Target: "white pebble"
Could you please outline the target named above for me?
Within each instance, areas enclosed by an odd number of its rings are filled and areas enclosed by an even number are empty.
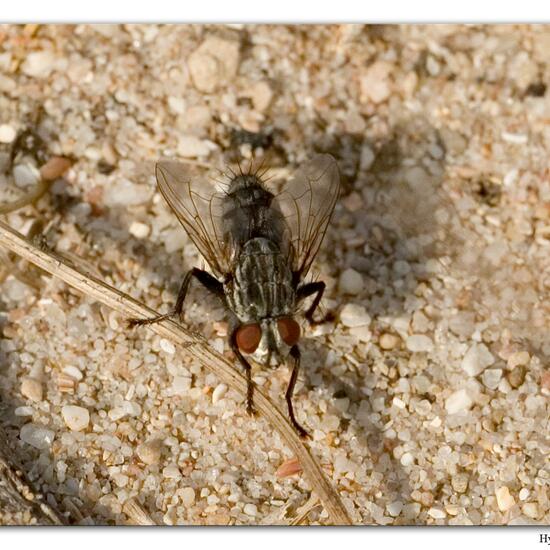
[[[183,395],[187,393],[190,389],[192,380],[190,376],[174,376],[172,386],[172,388],[174,395]]]
[[[405,452],[401,457],[400,461],[403,466],[409,466],[413,465],[415,461],[414,456],[409,452]]]
[[[35,413],[33,407],[27,406],[21,406],[16,408],[15,407],[14,414],[17,416],[31,416]]]
[[[150,227],[146,224],[139,222],[133,222],[130,226],[129,231],[133,236],[140,239],[144,239],[149,235],[150,231]]]
[[[462,389],[453,393],[446,399],[445,403],[445,407],[446,411],[450,414],[454,414],[460,412],[464,412],[469,410],[473,404],[473,402],[466,390]]]
[[[339,288],[341,292],[345,294],[356,295],[360,293],[363,289],[364,285],[362,275],[353,269],[349,268],[344,271],[340,276],[339,281]]]
[[[54,67],[55,57],[51,51],[44,50],[30,53],[26,58],[21,67],[22,72],[28,76],[39,78],[45,78],[50,74]]]
[[[502,377],[502,369],[488,369],[483,372],[482,377],[483,384],[489,389],[494,390],[499,386],[500,381]]]
[[[429,352],[433,350],[433,342],[431,338],[425,335],[419,334],[414,334],[407,337],[406,342],[406,346],[409,351],[416,352]]]
[[[194,504],[196,498],[194,489],[190,487],[185,487],[187,488],[182,489],[180,493],[180,495],[181,501],[184,506],[190,506]]]
[[[405,409],[407,404],[397,397],[394,397],[392,403],[394,406],[400,409]]]
[[[212,403],[215,404],[221,399],[222,399],[228,389],[226,384],[221,383],[217,385],[212,394]]]
[[[165,352],[169,354],[174,354],[176,350],[174,344],[170,341],[166,339],[162,338],[159,344],[161,349]]]
[[[501,136],[503,140],[509,143],[518,144],[526,144],[528,140],[528,136],[524,134],[518,134],[506,132],[502,132]]]
[[[257,509],[256,505],[250,503],[246,504],[245,504],[243,509],[244,513],[250,516],[255,517],[257,514]]]
[[[164,468],[162,472],[164,477],[166,478],[173,479],[177,479],[181,478],[181,473],[177,465],[175,464],[170,464]]]
[[[445,519],[446,517],[446,512],[442,509],[437,507],[433,507],[428,510],[428,515],[435,519]]]
[[[185,111],[185,101],[182,97],[170,96],[168,98],[168,106],[171,112],[178,114],[183,114]]]
[[[493,356],[485,345],[476,343],[471,346],[466,353],[462,361],[462,368],[468,375],[473,377],[478,375],[489,366],[493,364],[495,360]]]
[[[340,313],[340,319],[343,325],[349,327],[356,327],[360,326],[369,325],[371,321],[371,318],[367,312],[365,307],[357,304],[350,303],[345,305],[342,309]]]
[[[77,406],[72,406],[68,405],[61,408],[61,413],[66,425],[72,430],[76,431],[80,431],[84,429],[88,426],[90,418],[89,411],[85,408]]]
[[[34,378],[27,377],[22,380],[21,387],[21,392],[23,396],[35,402],[42,401],[43,395],[43,390],[42,385],[40,381]]]
[[[389,96],[391,92],[389,77],[394,68],[392,64],[384,61],[377,61],[366,70],[360,81],[361,95],[361,101],[365,101],[369,100],[377,104],[386,100]]]
[[[386,508],[391,517],[395,517],[399,516],[403,508],[403,503],[399,501],[394,501],[386,506]]]
[[[139,458],[144,464],[150,465],[157,464],[160,460],[162,452],[160,440],[153,440],[142,443],[138,446],[136,451]]]
[[[184,157],[190,158],[203,156],[207,156],[211,149],[207,141],[191,135],[180,136],[177,148],[177,153]]]
[[[507,364],[510,370],[514,369],[517,366],[527,366],[530,360],[530,354],[526,351],[517,351],[519,352],[512,353],[507,360]]]
[[[379,339],[379,344],[382,349],[389,350],[396,348],[400,342],[400,338],[396,335],[389,333],[383,333]]]
[[[55,432],[42,426],[31,423],[23,425],[20,431],[20,439],[24,442],[38,449],[48,449],[51,445],[55,436]]]
[[[0,124],[0,143],[10,143],[14,140],[16,136],[16,132],[14,128],[11,126],[6,124],[2,124],[1,126]]]
[[[528,499],[530,495],[530,490],[526,488],[522,488],[519,493],[519,499],[522,501],[524,501]]]
[[[525,515],[533,519],[537,519],[539,514],[537,503],[532,502],[528,503],[527,503],[522,506],[522,510]]]
[[[196,88],[200,91],[210,93],[214,91],[222,84],[235,76],[239,63],[239,54],[240,46],[237,41],[229,40],[225,40],[214,36],[210,36],[188,57],[188,65],[192,80]]]
[[[405,275],[411,271],[411,267],[409,263],[403,260],[398,260],[394,262],[393,267],[393,269],[397,275]]]
[[[33,166],[27,163],[23,164],[19,164],[14,167],[13,172],[14,181],[17,186],[22,187],[32,186],[36,185],[40,178],[40,174],[38,170]]]
[[[271,102],[273,96],[273,92],[270,87],[268,83],[264,81],[260,81],[253,85],[250,92],[250,95],[254,108],[258,111],[262,112],[268,107]]]
[[[495,492],[498,507],[501,512],[505,512],[511,508],[515,505],[515,500],[509,491],[508,487],[505,486],[498,488]]]
[[[63,368],[63,372],[67,374],[76,380],[80,381],[83,377],[82,373],[77,367],[69,365]]]

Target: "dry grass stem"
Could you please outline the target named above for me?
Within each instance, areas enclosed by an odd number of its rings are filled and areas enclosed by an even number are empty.
[[[83,273],[78,267],[68,265],[62,258],[47,251],[39,249],[17,232],[4,223],[0,221],[0,244],[47,272],[59,278],[84,294],[128,317],[150,317],[156,315],[154,311],[130,296],[115,289],[92,275]],[[266,418],[277,431],[302,466],[305,475],[328,514],[331,523],[339,525],[351,524],[350,518],[338,494],[325,475],[320,465],[311,454],[307,446],[298,436],[286,417],[260,390],[255,390],[255,405],[260,414]],[[196,357],[203,366],[218,376],[220,380],[242,395],[246,395],[246,379],[231,362],[211,348],[206,340],[191,332],[172,320],[165,320],[149,327],[153,331],[162,336],[185,348]]]

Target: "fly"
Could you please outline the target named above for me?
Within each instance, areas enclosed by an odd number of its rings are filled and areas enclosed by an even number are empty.
[[[338,198],[340,180],[337,164],[331,155],[321,153],[302,165],[277,195],[269,190],[259,171],[232,173],[227,189],[218,191],[205,179],[190,179],[187,165],[170,161],[156,163],[156,176],[159,190],[210,267],[210,272],[194,267],[184,277],[173,311],[153,318],[130,320],[131,325],[147,325],[172,317],[180,318],[191,280],[196,279],[223,302],[229,313],[229,343],[247,377],[246,407],[249,414],[254,414],[253,395],[254,388],[248,355],[266,366],[279,364],[290,357],[293,366],[285,397],[290,419],[300,436],[307,437],[307,432],[297,421],[293,410],[292,397],[300,366],[300,326],[295,318],[303,301],[313,295],[313,301],[304,314],[310,325],[315,322],[313,316],[325,289],[325,282],[303,282],[319,249]]]

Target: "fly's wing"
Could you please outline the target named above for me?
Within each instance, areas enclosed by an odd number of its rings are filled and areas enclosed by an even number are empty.
[[[223,241],[222,212],[222,207],[224,195],[216,190],[213,184],[204,178],[192,179],[187,166],[177,162],[163,161],[156,164],[156,176],[159,190],[199,251],[208,263],[215,275],[221,277],[230,271],[231,259],[231,251],[228,243]]]
[[[306,275],[320,246],[326,231],[339,194],[340,178],[336,162],[332,156],[327,154],[321,154],[314,157],[303,165],[288,182],[280,193],[276,196],[275,200],[282,214],[288,229],[291,247],[292,269],[302,277]]]

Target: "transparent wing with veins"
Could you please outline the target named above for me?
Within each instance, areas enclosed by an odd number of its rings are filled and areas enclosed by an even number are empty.
[[[156,164],[156,176],[159,190],[199,251],[208,263],[212,271],[217,277],[222,278],[229,273],[234,253],[229,242],[224,241],[224,233],[222,223],[222,207],[225,195],[216,189],[214,183],[205,178],[192,177],[188,166],[181,163],[170,161],[161,161]]]
[[[323,240],[339,194],[340,178],[336,162],[332,156],[327,154],[321,154],[314,157],[300,167],[277,196],[275,200],[282,214],[288,229],[292,252],[291,258],[293,271],[298,273],[303,278],[307,274]]]

